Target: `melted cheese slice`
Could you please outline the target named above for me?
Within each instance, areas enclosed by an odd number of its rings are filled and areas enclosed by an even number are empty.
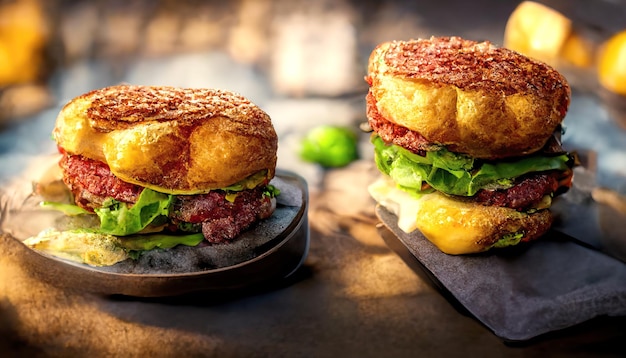
[[[506,233],[514,233],[523,229],[522,225],[527,215],[508,208],[487,206],[452,199],[442,194],[436,192],[418,197],[413,196],[398,188],[394,184],[389,178],[384,177],[371,184],[368,188],[369,193],[376,201],[398,217],[398,226],[402,231],[409,233],[418,230],[444,253],[453,254],[464,254],[484,251],[488,249]]]
[[[404,191],[399,189],[387,178],[382,177],[367,187],[370,194],[374,200],[398,217],[398,227],[406,233],[410,233],[417,229],[417,220],[421,199],[424,197],[418,198],[412,197]]]

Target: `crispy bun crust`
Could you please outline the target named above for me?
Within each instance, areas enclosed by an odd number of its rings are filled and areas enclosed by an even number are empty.
[[[53,135],[59,146],[71,155],[80,155],[107,163],[112,173],[122,180],[169,193],[182,194],[194,194],[228,186],[262,170],[267,170],[268,179],[274,176],[277,158],[277,137],[269,116],[258,107],[245,98],[232,92],[210,89],[185,89],[169,87],[131,86],[114,86],[93,91],[75,98],[63,107],[57,118]]]
[[[530,154],[540,149],[564,118],[570,101],[570,88],[563,76],[550,67],[508,49],[496,47],[488,42],[479,43],[456,37],[387,42],[376,46],[369,59],[367,79],[379,113],[389,120],[419,133],[433,143],[444,145],[451,151],[469,154],[477,158],[493,159]]]

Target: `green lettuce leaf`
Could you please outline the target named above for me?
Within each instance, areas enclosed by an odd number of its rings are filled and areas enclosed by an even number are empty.
[[[411,192],[421,192],[424,182],[439,191],[452,195],[467,196],[474,196],[480,189],[493,187],[504,188],[512,186],[515,178],[528,173],[540,171],[555,170],[567,170],[570,166],[570,157],[566,154],[555,156],[534,155],[514,161],[509,161],[481,163],[466,155],[454,153],[442,148],[437,151],[427,152],[426,156],[420,156],[396,145],[387,145],[379,136],[375,135],[371,138],[375,149],[375,161],[380,171],[388,175],[402,188]]]
[[[263,192],[263,196],[271,198],[278,197],[276,196],[280,195],[280,190],[276,187],[273,185],[269,184],[264,188]]]
[[[121,237],[118,238],[119,242],[119,246],[127,250],[136,251],[145,251],[155,249],[155,248],[166,249],[172,248],[178,245],[196,246],[204,240],[204,235],[201,233],[193,233],[195,234],[179,235],[158,234],[140,235],[133,235]]]
[[[524,232],[516,232],[518,233],[513,233],[504,235],[501,239],[494,243],[491,247],[496,248],[501,248],[509,246],[513,246],[518,244],[524,236]]]
[[[56,202],[45,201],[40,204],[41,207],[56,210],[61,212],[69,216],[75,216],[85,214],[91,214],[88,211],[74,204],[60,203]]]
[[[119,236],[124,236],[137,233],[144,229],[157,218],[161,216],[167,216],[174,197],[175,196],[157,192],[151,189],[145,188],[140,195],[136,203],[131,206],[125,203],[112,199],[108,199],[101,208],[95,209],[94,211],[101,221],[100,230],[102,233]]]

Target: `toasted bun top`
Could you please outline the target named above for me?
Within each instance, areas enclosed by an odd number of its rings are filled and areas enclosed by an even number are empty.
[[[570,101],[570,89],[564,77],[547,65],[533,60],[513,51],[495,46],[488,42],[479,43],[455,37],[434,38],[427,39],[387,42],[376,47],[370,56],[367,79],[370,85],[370,93],[374,96],[378,112],[390,121],[419,133],[430,141],[447,147],[452,151],[465,153],[480,158],[497,158],[529,154],[540,149],[564,118]]]
[[[196,194],[231,185],[261,171],[266,171],[269,178],[273,177],[277,159],[277,137],[269,116],[258,107],[242,96],[231,92],[212,89],[187,89],[168,87],[131,86],[114,86],[89,92],[71,100],[59,113],[53,133],[58,145],[71,155],[80,155],[107,163],[112,173],[123,180],[164,192],[178,194]]]

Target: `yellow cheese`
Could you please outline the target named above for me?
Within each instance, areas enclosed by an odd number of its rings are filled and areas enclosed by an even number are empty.
[[[420,200],[411,196],[404,191],[397,188],[388,178],[382,177],[369,186],[368,190],[373,199],[398,217],[398,227],[406,233],[410,233],[417,229],[417,219]]]
[[[398,217],[397,225],[403,232],[410,233],[417,229],[430,241],[443,252],[449,254],[464,254],[485,251],[505,235],[523,231],[523,226],[528,214],[504,207],[485,206],[470,202],[453,199],[443,194],[435,192],[418,196],[414,196],[396,187],[394,183],[387,176],[379,179],[368,187],[369,194],[380,204]]]

